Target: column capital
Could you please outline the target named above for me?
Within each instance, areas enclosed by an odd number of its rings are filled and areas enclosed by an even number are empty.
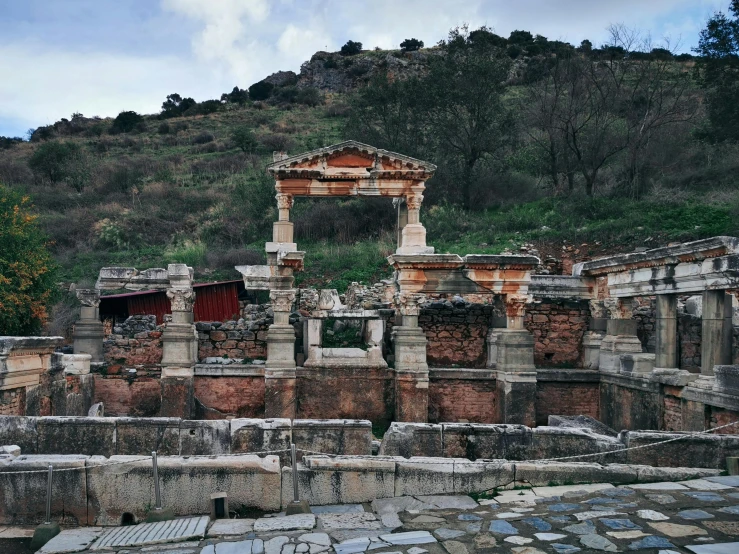
[[[275,197],[277,201],[278,209],[283,210],[291,210],[294,204],[294,199],[293,195],[284,193],[277,193]]]
[[[75,294],[77,298],[83,306],[98,308],[100,303],[100,289],[76,289]]]
[[[607,298],[603,300],[605,308],[608,312],[611,319],[632,319],[635,303],[634,298]]]
[[[286,289],[284,290],[270,290],[270,299],[274,312],[290,312],[296,297],[296,289]]]
[[[605,305],[605,301],[601,299],[602,300],[589,300],[589,305],[592,317],[598,319],[606,319],[608,316],[608,310]]]
[[[181,289],[171,288],[166,290],[166,294],[169,299],[171,304],[171,308],[173,312],[192,312],[196,296],[195,292],[191,289]]]
[[[409,210],[420,210],[424,197],[421,192],[410,192],[406,197],[406,203]]]
[[[398,305],[401,315],[406,316],[416,316],[420,315],[420,306],[426,299],[426,295],[418,293],[409,293],[401,293],[396,296],[396,304]]]
[[[532,297],[527,295],[512,294],[507,296],[506,294],[505,301],[506,316],[510,318],[524,318],[526,305],[532,301]]]

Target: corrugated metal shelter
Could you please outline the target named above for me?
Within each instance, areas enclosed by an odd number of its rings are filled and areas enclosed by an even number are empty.
[[[193,288],[196,294],[196,301],[194,307],[194,321],[224,321],[240,317],[239,310],[239,296],[244,290],[244,284],[242,280],[194,284]],[[165,291],[156,290],[142,291],[102,296],[100,303],[100,313],[102,319],[113,318],[119,321],[133,315],[156,315],[158,325],[164,321],[164,316],[171,313],[170,303]]]

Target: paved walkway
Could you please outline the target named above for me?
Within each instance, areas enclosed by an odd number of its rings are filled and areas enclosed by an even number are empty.
[[[64,554],[74,552],[133,554],[307,554],[353,554],[363,552],[405,554],[471,554],[477,552],[511,552],[517,554],[644,551],[657,553],[739,554],[739,477],[713,477],[677,483],[658,483],[616,487],[606,484],[508,490],[492,498],[473,498],[466,496],[419,496],[376,500],[370,505],[349,505],[313,507],[314,514],[288,516],[273,514],[257,519],[219,520],[211,524],[203,537],[203,518],[180,519],[176,528],[183,530],[179,543],[170,542],[173,536],[154,533],[140,525],[138,531],[128,527],[125,535],[118,529],[83,528],[66,530],[40,551],[44,554]],[[113,546],[122,540],[148,536],[150,540],[131,540],[124,546]]]

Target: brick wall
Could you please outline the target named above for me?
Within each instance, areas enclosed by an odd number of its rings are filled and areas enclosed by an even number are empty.
[[[670,431],[682,431],[682,412],[681,401],[678,395],[679,395],[680,388],[669,387],[665,387],[663,421],[663,430]]]
[[[203,419],[221,419],[225,417],[254,418],[264,418],[264,404],[265,386],[264,377],[260,376],[250,377],[212,377],[196,376],[194,380],[194,394],[197,401],[205,407]]]
[[[525,325],[535,338],[535,348],[534,355],[535,365],[540,368],[555,367],[582,367],[582,339],[588,328],[588,319],[590,315],[589,307],[587,302],[566,302],[544,301],[527,306],[525,317]]]
[[[485,368],[487,353],[486,338],[493,314],[493,305],[472,304],[459,300],[454,302],[447,300],[438,300],[426,305],[419,316],[419,325],[424,331],[428,340],[427,355],[428,365],[435,367],[448,367],[453,366],[471,368]]]
[[[598,420],[600,415],[599,406],[599,386],[597,382],[593,383],[553,382],[539,381],[537,385],[536,404],[536,425],[547,425],[549,415],[586,415]]]
[[[25,387],[22,388],[0,391],[0,415],[25,415],[25,396],[26,390]]]
[[[429,384],[429,422],[456,422],[497,423],[497,402],[496,383],[495,379],[478,380],[447,378],[440,378],[431,376]]]
[[[100,375],[95,375],[95,402],[103,402],[106,416],[128,416],[151,417],[159,415],[161,404],[161,389],[159,377],[141,376],[125,378],[118,376],[105,377]]]
[[[161,363],[162,349],[161,337],[164,326],[156,324],[156,315],[138,315],[127,318],[125,322],[114,326],[111,334],[106,337],[103,344],[104,359],[107,364],[129,367],[142,366],[151,366]]]
[[[719,427],[739,420],[739,412],[715,407],[711,407],[708,422],[711,429]],[[717,431],[714,434],[739,434],[739,425],[733,425]]]

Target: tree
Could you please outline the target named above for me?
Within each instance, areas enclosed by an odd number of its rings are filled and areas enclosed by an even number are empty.
[[[165,102],[163,102],[162,107],[161,117],[168,118],[181,116],[185,111],[196,104],[195,99],[188,97],[183,99],[179,94],[175,93],[167,96]]]
[[[739,141],[739,0],[732,0],[729,10],[733,19],[721,12],[714,14],[700,34],[699,44],[695,51],[699,56],[700,82],[706,93],[712,139],[721,140]]]
[[[245,153],[250,153],[255,151],[258,145],[258,142],[255,137],[253,131],[248,127],[242,126],[236,128],[232,133],[231,138],[234,144]]]
[[[344,56],[352,56],[360,53],[362,49],[362,43],[350,40],[342,46],[340,50],[340,54]]]
[[[254,100],[260,101],[268,99],[272,93],[275,86],[265,80],[263,80],[250,86],[248,90],[249,97]]]
[[[122,133],[131,132],[143,123],[143,117],[134,111],[124,111],[119,113],[117,117],[115,118],[111,127],[111,133]]]
[[[39,146],[29,159],[28,164],[30,168],[37,176],[54,184],[65,181],[78,192],[82,192],[89,179],[89,165],[87,156],[83,149],[76,143],[70,142],[49,141]]]
[[[248,91],[235,86],[231,93],[223,93],[221,96],[221,102],[227,102],[242,105],[248,101],[249,97]]]
[[[46,307],[51,298],[55,280],[55,267],[48,249],[47,241],[37,225],[37,216],[31,214],[31,207],[29,199],[6,187],[0,185],[0,271],[0,335],[31,335],[39,332],[47,317]]]
[[[405,52],[416,51],[424,47],[424,42],[420,40],[413,38],[409,38],[411,39],[406,39],[400,43],[401,50]]]

